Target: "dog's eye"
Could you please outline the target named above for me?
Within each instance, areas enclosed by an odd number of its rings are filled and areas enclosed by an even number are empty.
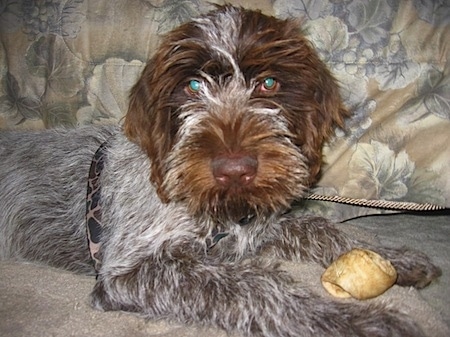
[[[272,77],[267,77],[258,85],[257,90],[257,91],[261,93],[266,94],[274,93],[278,91],[280,86],[279,82],[274,78]]]
[[[186,86],[185,90],[189,95],[193,96],[197,95],[200,91],[202,85],[200,81],[195,79],[191,79]]]
[[[273,90],[276,86],[277,83],[274,78],[270,77],[264,79],[263,84],[263,88],[266,90]]]

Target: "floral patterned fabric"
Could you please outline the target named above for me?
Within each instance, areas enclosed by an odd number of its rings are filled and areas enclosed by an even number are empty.
[[[301,18],[305,32],[340,82],[343,98],[354,116],[347,121],[347,130],[337,130],[337,135],[325,148],[325,164],[322,178],[314,192],[323,194],[359,198],[433,203],[450,207],[450,2],[446,0],[321,0],[287,0],[229,1],[250,8],[257,8],[270,15]],[[93,123],[118,123],[126,112],[128,91],[141,72],[144,64],[155,49],[161,35],[190,18],[211,9],[209,2],[197,0],[35,0],[3,0],[0,4],[0,128],[47,128],[61,126],[73,127]],[[307,202],[308,210],[342,218],[365,214],[369,210],[329,203]]]

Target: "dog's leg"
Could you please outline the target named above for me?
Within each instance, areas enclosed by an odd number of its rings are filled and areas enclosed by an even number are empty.
[[[317,262],[326,267],[338,257],[342,254],[354,248],[362,248],[371,249],[390,261],[396,269],[398,274],[397,284],[404,286],[413,286],[417,288],[422,288],[426,286],[433,280],[441,275],[441,270],[432,263],[429,257],[422,253],[404,248],[395,249],[382,247],[378,247],[351,239],[347,235],[340,231],[331,223],[326,219],[315,217],[298,218],[292,215],[287,215],[282,222],[278,233],[275,234],[275,239],[267,243],[261,248],[263,252],[267,252],[278,257],[289,260],[311,260]]]
[[[297,283],[292,282],[289,276],[275,265],[255,260],[235,264],[229,263],[219,263],[186,255],[183,248],[183,257],[169,254],[165,257],[148,257],[122,274],[109,272],[101,275],[92,294],[92,302],[95,307],[105,310],[124,310],[144,314],[147,318],[156,319],[164,318],[188,324],[194,323],[219,328],[245,336],[283,337],[306,336],[402,336],[423,336],[422,332],[411,319],[393,310],[381,306],[334,302],[317,296],[309,290]]]

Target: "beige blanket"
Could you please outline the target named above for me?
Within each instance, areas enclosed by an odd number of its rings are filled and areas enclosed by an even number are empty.
[[[60,270],[29,264],[5,261],[0,263],[0,335],[13,337],[26,336],[135,336],[158,336],[175,337],[186,336],[205,337],[209,336],[226,337],[225,332],[195,327],[184,327],[174,323],[148,321],[135,315],[119,312],[101,312],[91,309],[88,303],[89,294],[95,282],[94,278],[76,275]],[[443,266],[450,249],[445,250],[446,243],[436,244],[443,236],[448,235],[450,221],[450,217],[431,217],[411,218],[397,215],[388,223],[397,224],[402,223],[407,225],[411,233],[419,233],[418,226],[423,226],[419,236],[412,235],[416,242],[408,237],[407,231],[402,231],[402,235],[397,235],[393,239],[406,240],[406,244],[428,246],[436,255],[436,260],[444,269],[444,276],[427,290],[423,291],[395,286],[379,297],[372,300],[389,303],[415,318],[429,337],[449,337],[450,331],[438,311],[449,319],[450,315],[444,306],[450,292],[448,269],[448,263]],[[292,272],[294,276],[324,296],[329,296],[320,286],[320,276],[324,269],[314,264],[287,264],[286,268]],[[369,223],[364,225],[370,230],[364,231],[347,224],[340,226],[355,235],[371,241],[380,236],[371,230],[379,230]],[[373,220],[381,228],[386,225],[386,220],[382,218]],[[423,299],[422,292],[429,292],[428,300]],[[389,227],[395,228],[394,224]],[[427,241],[422,240],[427,237]],[[434,308],[429,303],[433,304]]]

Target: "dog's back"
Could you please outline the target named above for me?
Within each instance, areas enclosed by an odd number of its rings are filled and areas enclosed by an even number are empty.
[[[0,258],[10,258],[32,260],[42,262],[71,270],[91,272],[84,219],[86,200],[87,177],[92,158],[99,145],[115,132],[112,127],[83,127],[70,130],[62,129],[30,132],[0,131]]]

